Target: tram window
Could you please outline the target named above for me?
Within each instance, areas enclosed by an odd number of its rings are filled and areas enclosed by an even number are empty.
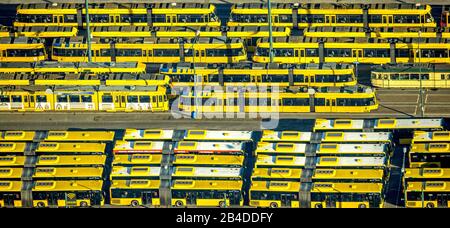
[[[224,82],[229,82],[227,83],[234,82],[250,82],[251,80],[250,75],[227,75],[229,76],[225,76],[223,79]]]
[[[45,14],[39,15],[20,15],[20,13],[17,17],[17,21],[21,22],[32,23],[51,23],[53,22],[52,17],[52,15]]]
[[[282,105],[285,106],[309,106],[309,98],[283,98],[282,101]]]
[[[78,103],[82,100],[80,100],[80,96],[78,95],[70,95],[69,98],[70,102],[73,103]]]
[[[180,56],[179,51],[178,49],[154,49],[154,56],[159,57],[167,57],[165,56],[171,57],[175,57]]]
[[[245,15],[233,15],[233,21],[239,22],[252,23],[264,23],[268,22],[268,16],[266,15],[257,14],[255,15],[247,14]]]
[[[127,96],[127,102],[130,103],[138,103],[138,96]]]
[[[10,100],[10,97],[7,95],[0,95],[0,102],[8,102],[9,104]]]
[[[262,75],[262,82],[288,82],[289,80],[289,76],[287,75]]]
[[[58,56],[85,56],[86,52],[86,50],[82,49],[64,49],[54,48],[53,51],[53,55]]]
[[[142,56],[142,50],[140,49],[116,49],[116,56]]]
[[[120,18],[121,22],[124,23],[136,23],[145,22],[147,21],[147,17],[146,14],[133,14],[129,15],[121,15]]]
[[[152,96],[152,102],[155,103],[156,103],[156,96]],[[182,97],[181,99],[183,99]]]
[[[73,23],[77,22],[76,17],[76,15],[70,15],[66,14],[65,16],[64,14],[64,22],[67,23]]]
[[[409,80],[409,74],[399,74],[398,73],[390,75],[390,79],[393,80]]]
[[[411,74],[410,77],[411,80],[420,80],[419,75],[420,74]],[[429,74],[421,74],[422,81],[423,80],[428,80],[429,78]]]
[[[397,23],[420,23],[420,19],[419,15],[393,15],[394,22]]]
[[[304,82],[304,77],[305,79],[304,75],[302,75],[296,74],[298,75],[293,75],[293,81],[296,82]]]
[[[101,49],[100,52],[100,56],[111,56],[111,50],[109,49]]]
[[[325,106],[325,98],[314,98],[314,104],[317,106]]]
[[[193,50],[192,49],[188,49],[187,52],[186,51],[184,55],[187,57],[192,57],[193,55]]]
[[[21,103],[22,101],[22,96],[14,95],[10,98],[12,98],[12,102],[14,102]]]
[[[67,95],[58,95],[57,98],[57,102],[62,103],[67,103],[68,102],[68,98]]]
[[[166,16],[163,14],[152,14],[152,22],[157,22],[161,23],[162,22],[166,22]]]
[[[281,49],[274,49],[274,52],[275,56],[288,57],[293,57],[294,55],[294,50],[292,49],[288,49],[285,48]]]
[[[382,16],[380,15],[370,15],[369,19],[370,17],[369,23],[382,23]]]
[[[92,101],[92,96],[84,95],[82,97],[81,95],[82,102],[85,103],[91,103]]]
[[[320,56],[318,54],[318,49],[314,49],[308,48],[306,50],[306,56],[309,57],[316,57]]]
[[[150,96],[139,96],[139,99],[140,103],[150,103]]]
[[[448,56],[448,50],[444,49],[422,49],[421,52],[422,52],[422,56],[420,57],[429,58],[437,57],[442,58],[447,58]]]
[[[47,102],[47,97],[45,96],[40,95],[36,96],[36,102]]]
[[[240,48],[235,48],[231,49],[207,49],[206,52],[206,56],[224,57],[234,56],[238,56],[243,54],[242,49]]]
[[[180,22],[187,23],[192,22],[196,22],[196,23],[200,22],[204,22],[203,15],[199,14],[190,14],[188,15],[178,15],[177,19],[179,23]]]
[[[89,16],[90,22],[99,23],[105,23],[109,22],[109,15],[107,14],[90,14]],[[85,16],[84,18],[83,16],[83,22],[87,21],[86,20]]]
[[[163,101],[162,96],[158,96],[158,102],[162,102]]]
[[[410,53],[409,49],[396,49],[396,57],[410,57]]]
[[[374,103],[373,98],[337,98],[336,100],[337,106],[366,106],[373,105]]]
[[[219,75],[209,75],[208,80],[208,82],[219,82]],[[224,78],[225,80],[225,77]]]
[[[326,49],[326,55],[329,57],[350,57],[351,55],[351,49]]]
[[[267,48],[262,48],[258,47],[256,52],[256,56],[269,56],[269,49]]]
[[[279,21],[282,23],[289,23],[293,21],[292,19],[292,15],[288,14],[289,15],[285,14],[281,14],[283,15],[279,15]]]
[[[105,103],[113,103],[113,97],[110,95],[103,95],[102,98],[102,102]]]
[[[362,15],[336,15],[336,21],[339,23],[361,23],[363,22]]]
[[[43,51],[43,49],[7,49],[7,56],[10,57],[20,57],[37,56],[42,55]]]
[[[364,49],[364,57],[388,57],[389,55],[389,50],[387,49]]]

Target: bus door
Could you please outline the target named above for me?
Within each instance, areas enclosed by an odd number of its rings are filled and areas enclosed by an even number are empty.
[[[325,21],[326,25],[332,25],[336,24],[336,15],[325,15]]]
[[[142,204],[145,205],[151,205],[152,203],[152,192],[142,192],[141,194]]]
[[[336,206],[336,199],[335,201],[334,197],[332,197],[328,196],[325,201],[326,205],[326,208],[336,208],[337,204]]]
[[[448,201],[449,199],[446,193],[442,194],[443,193],[438,193],[437,196],[437,207],[445,207],[445,208],[449,207]]]
[[[14,204],[15,194],[13,193],[4,193],[3,196],[4,205],[1,205],[0,207],[9,206],[14,206]]]
[[[279,206],[284,207],[291,207],[290,202],[290,195],[288,194],[281,194],[281,205]]]
[[[383,26],[392,26],[393,24],[393,15],[384,15],[383,14],[382,19]]]
[[[363,50],[361,49],[353,49],[352,51],[352,55],[353,61],[357,61],[356,62],[360,61],[361,58],[362,60],[363,56]]]

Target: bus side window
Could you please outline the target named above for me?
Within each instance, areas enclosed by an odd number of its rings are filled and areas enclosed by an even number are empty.
[[[295,50],[295,57],[299,57],[299,50]]]

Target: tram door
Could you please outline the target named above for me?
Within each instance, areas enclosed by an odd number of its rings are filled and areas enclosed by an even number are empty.
[[[393,24],[393,15],[383,15],[382,18],[382,22],[384,26],[392,26]]]
[[[352,51],[352,55],[353,61],[359,62],[363,57],[363,50],[361,49],[353,49]]]
[[[332,25],[336,24],[336,15],[326,15],[325,18],[325,23],[328,25]]]
[[[446,193],[442,193],[444,194],[437,194],[437,203],[438,207],[445,207],[445,208],[449,207],[448,202],[449,198]]]
[[[64,23],[63,18],[63,16],[61,15],[53,15],[53,23],[54,23],[58,25],[62,25]]]
[[[327,99],[326,102],[327,110],[325,111],[330,112],[335,112],[337,109],[336,103],[336,99]]]
[[[177,18],[175,14],[166,14],[166,23],[170,25],[172,25],[176,23],[177,23]]]

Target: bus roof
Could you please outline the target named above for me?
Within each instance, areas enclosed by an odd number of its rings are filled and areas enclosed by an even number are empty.
[[[252,184],[250,188],[250,191],[260,191],[279,192],[299,192],[300,190],[300,183],[298,182],[284,181],[252,181]]]
[[[405,174],[404,178],[407,179],[416,179],[414,178],[421,179],[425,179],[423,178],[430,179],[441,179],[446,178],[450,179],[450,168],[406,168],[405,170]]]
[[[243,152],[244,148],[244,144],[240,142],[205,142],[185,141],[179,141],[181,142],[177,142],[174,148],[174,152],[177,153],[200,152],[208,153],[215,152],[219,153],[220,152],[226,153],[237,152]]]
[[[137,129],[126,129],[125,133],[123,137],[123,140],[172,140],[174,131],[172,130],[152,129],[139,130]]]
[[[384,167],[386,162],[386,158],[384,157],[364,157],[360,156],[356,157],[339,157],[327,156],[317,157],[316,166],[319,167],[341,167],[339,166],[346,167]]]
[[[20,179],[22,175],[23,169],[24,168],[16,168],[4,167],[0,167],[0,179]]]
[[[132,179],[130,180],[112,180],[111,185],[111,189],[159,189],[160,185],[160,180],[148,180],[136,179]]]
[[[229,131],[209,130],[188,130],[185,134],[184,140],[205,140],[212,141],[210,140],[225,141],[251,141],[252,139],[252,131]]]
[[[443,119],[378,119],[375,124],[374,128],[377,129],[427,129],[431,128],[436,129],[441,129],[443,124]]]
[[[38,145],[37,149],[35,151],[38,153],[59,152],[64,153],[68,153],[72,152],[77,153],[84,153],[88,152],[95,153],[105,153],[106,144],[102,143],[76,143],[68,142],[70,143],[62,142],[40,142]]]
[[[121,155],[115,154],[117,155],[114,155],[113,165],[122,164],[122,165],[129,164],[160,164],[162,159],[162,155],[160,154],[119,154]]]
[[[4,180],[0,181],[0,192],[20,192],[22,189],[22,182],[20,181],[2,181]]]
[[[287,142],[309,142],[311,139],[311,132],[288,131],[282,131],[264,130],[263,133],[261,140],[263,142],[276,142],[280,141]]]
[[[120,141],[116,141],[113,151],[115,153],[162,153],[164,142],[162,141],[122,141],[118,140]]]
[[[306,161],[306,158],[302,156],[303,157],[297,156],[286,156],[280,155],[276,156],[266,155],[258,155],[257,158],[256,163],[256,167],[267,166],[304,166]]]
[[[27,147],[27,143],[19,142],[0,142],[0,154],[3,153],[24,153]]]
[[[243,166],[244,156],[240,155],[206,155],[200,154],[202,155],[188,154],[175,154],[173,164],[180,165],[213,165],[236,166]]]
[[[335,119],[337,120],[329,119],[316,119],[314,129],[314,131],[319,130],[328,130],[332,129],[337,130],[346,130],[350,129],[355,130],[359,130],[363,129],[363,124],[364,120],[343,119]]]
[[[321,142],[342,142],[344,143],[349,142],[390,142],[392,139],[392,133],[390,132],[325,132],[322,136]]]
[[[384,171],[381,169],[316,169],[311,179],[319,181],[325,179],[327,180],[332,179],[354,180],[357,179],[382,179],[384,175]]]
[[[115,132],[113,131],[49,131],[46,138],[44,139],[47,141],[112,141],[114,137]]]
[[[33,178],[39,179],[40,178],[76,178],[101,178],[103,173],[103,167],[37,167],[33,175]]]
[[[57,181],[52,181],[42,180],[40,181],[36,181],[34,182],[32,190],[33,192],[38,191],[101,191],[102,189],[103,181],[101,180],[91,180]]]
[[[383,188],[383,184],[381,183],[343,183],[323,182],[316,182],[312,184],[311,193],[381,193]]]
[[[317,149],[317,154],[384,154],[386,153],[388,148],[386,144],[344,144],[328,143],[324,143],[319,145]]]
[[[415,131],[414,134],[412,143],[413,142],[431,142],[435,141],[444,142],[450,142],[450,131],[434,131],[430,132],[424,131]]]
[[[412,144],[411,146],[410,153],[450,153],[450,142],[448,143],[428,143]]]
[[[33,131],[0,131],[0,141],[33,141],[34,138],[36,133]]]
[[[415,191],[423,192],[421,191],[428,192],[449,192],[450,190],[450,182],[448,181],[427,181],[425,182],[421,181],[419,182],[408,182],[406,188],[407,193],[408,192]]]
[[[286,168],[281,168],[275,167],[277,168],[257,168],[253,169],[252,178],[256,178],[285,179],[295,179],[300,180],[300,178],[302,174],[302,169]]]
[[[113,166],[111,173],[111,177],[159,177],[161,171],[161,167],[157,166],[135,166],[131,167],[121,166]]]
[[[0,167],[7,167],[20,166],[24,166],[26,158],[24,157],[26,156],[12,156],[8,155],[6,156],[1,156],[0,159]]]
[[[299,154],[297,153],[303,154],[306,152],[307,144],[301,143],[290,143],[282,142],[278,143],[262,142],[258,142],[257,147],[255,151],[256,154],[271,153],[280,153]]]
[[[171,189],[174,190],[239,190],[239,192],[242,188],[242,180],[176,180],[172,181]]]
[[[104,155],[40,155],[42,156],[38,156],[36,163],[37,166],[55,166],[68,165],[72,166],[83,165],[104,165],[106,160],[106,156]]]
[[[239,168],[217,167],[197,167],[179,166],[181,167],[176,167],[174,168],[172,173],[172,177],[200,177],[221,178],[241,178],[241,177],[243,173],[243,168]]]

